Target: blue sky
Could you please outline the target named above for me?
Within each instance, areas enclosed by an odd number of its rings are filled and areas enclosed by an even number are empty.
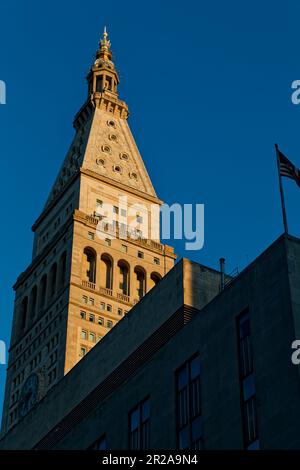
[[[85,76],[93,58],[103,26],[107,25],[117,67],[121,77],[120,95],[128,104],[131,112],[130,125],[158,195],[168,203],[205,203],[205,247],[199,252],[184,252],[184,242],[176,240],[174,245],[179,256],[184,256],[216,268],[220,256],[226,257],[228,273],[236,267],[243,268],[283,232],[274,148],[275,141],[291,160],[300,168],[300,143],[299,139],[300,107],[291,103],[291,82],[300,78],[299,27],[300,4],[295,1],[246,1],[154,0],[150,2],[128,1],[101,2],[96,0],[48,1],[2,0],[0,6],[0,78],[7,84],[7,104],[0,107],[1,202],[2,228],[0,235],[2,250],[2,266],[0,306],[0,339],[9,342],[14,297],[12,286],[18,275],[30,262],[32,246],[31,225],[39,214],[73,136],[72,119],[86,98]],[[287,179],[284,183],[290,232],[300,237],[299,215],[300,191],[294,182]],[[0,365],[0,408],[4,386],[5,367]]]

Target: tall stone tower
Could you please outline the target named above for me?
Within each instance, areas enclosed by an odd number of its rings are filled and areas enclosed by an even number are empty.
[[[161,244],[159,238],[159,207],[161,202],[157,197],[127,123],[128,107],[118,96],[119,77],[112,59],[112,53],[105,29],[94,61],[88,75],[88,98],[74,119],[75,136],[50,193],[43,211],[33,226],[34,238],[32,263],[19,277],[14,287],[16,293],[3,416],[2,432],[6,432],[28,413],[57,381],[69,371],[172,267],[176,257],[172,248]]]

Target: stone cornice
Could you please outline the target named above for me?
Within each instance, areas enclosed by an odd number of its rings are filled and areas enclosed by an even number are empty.
[[[140,197],[156,204],[162,205],[163,201],[158,198],[156,198],[126,185],[113,180],[105,176],[100,175],[92,171],[87,169],[81,168],[70,180],[56,198],[43,210],[41,214],[34,223],[32,227],[32,231],[35,232],[39,225],[63,196],[65,193],[79,176],[81,174],[83,174],[90,177],[109,184],[132,194]]]
[[[156,197],[148,195],[148,194],[136,189],[132,188],[131,187],[124,184],[111,179],[105,176],[97,174],[91,170],[83,168],[81,168],[80,173],[90,177],[106,183],[112,186],[114,186],[118,188],[134,195],[140,197],[156,204],[162,205],[163,201]]]
[[[74,117],[73,126],[76,130],[80,129],[84,125],[91,114],[94,108],[98,108],[110,113],[113,116],[117,116],[123,119],[127,119],[129,115],[128,107],[126,103],[118,98],[116,94],[105,90],[106,91],[92,93]]]

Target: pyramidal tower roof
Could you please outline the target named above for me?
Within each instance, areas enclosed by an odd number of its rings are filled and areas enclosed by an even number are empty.
[[[59,172],[46,203],[45,209],[55,201],[81,171],[87,171],[99,176],[107,181],[119,183],[153,198],[157,198],[155,191],[127,122],[129,113],[126,103],[119,99],[118,91],[119,77],[113,59],[110,42],[106,28],[105,28],[93,63],[87,75],[88,89],[88,96],[86,101],[75,117],[74,122],[76,133],[72,143]]]

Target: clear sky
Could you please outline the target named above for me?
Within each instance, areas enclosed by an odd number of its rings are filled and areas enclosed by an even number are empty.
[[[68,1],[0,0],[0,79],[7,83],[7,105],[0,105],[1,205],[2,229],[0,233],[2,275],[0,303],[0,339],[9,342],[14,297],[12,286],[18,275],[30,263],[32,247],[31,225],[39,214],[73,136],[72,119],[86,98],[85,76],[95,53],[103,26],[107,25],[115,61],[121,77],[120,97],[126,100],[131,111],[130,125],[159,197],[169,203],[205,203],[205,246],[201,251],[185,252],[183,241],[174,241],[177,254],[217,268],[219,257],[225,256],[228,273],[236,267],[242,269],[282,233],[282,225],[274,145],[276,141],[293,162],[300,168],[300,142],[299,137],[300,107],[291,103],[291,82],[300,78],[299,29],[300,5],[298,1],[255,0],[247,1],[233,0],[208,2],[201,0],[122,1],[76,0]],[[300,237],[299,213],[300,190],[292,180],[285,180],[284,184],[290,232]],[[5,367],[0,365],[0,409],[4,387]]]

